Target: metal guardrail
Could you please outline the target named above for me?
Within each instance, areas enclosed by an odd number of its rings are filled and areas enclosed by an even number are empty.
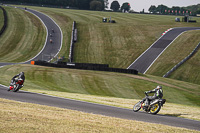
[[[72,27],[71,41],[69,55],[69,62],[73,62],[73,56],[74,48],[74,44],[77,40],[77,32],[76,25],[76,21],[74,21]]]
[[[164,75],[163,76],[163,77],[167,77],[173,72],[177,69],[179,68],[177,67],[179,67],[189,59],[197,52],[200,47],[200,42],[195,48],[189,55],[176,65],[169,71]]]

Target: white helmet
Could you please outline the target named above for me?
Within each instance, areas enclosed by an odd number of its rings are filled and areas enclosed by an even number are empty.
[[[20,72],[20,75],[24,75],[24,72]]]
[[[162,86],[158,86],[155,88],[159,89],[162,89]]]

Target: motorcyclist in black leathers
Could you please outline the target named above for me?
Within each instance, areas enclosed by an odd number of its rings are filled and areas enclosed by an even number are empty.
[[[147,96],[147,97],[143,99],[143,103],[147,98],[148,102],[147,100],[147,105],[144,106],[149,106],[150,101],[161,98],[163,97],[163,93],[162,86],[157,86],[156,88],[150,91],[145,91],[145,94],[152,93],[154,93],[154,96]]]
[[[20,79],[22,79],[24,84],[25,78],[24,72],[20,72],[20,73],[16,75],[12,78],[12,82],[17,82],[19,78]],[[21,85],[20,84],[19,89],[23,87],[23,85]],[[7,90],[10,91],[10,89]],[[17,79],[16,79],[16,78],[17,78]]]

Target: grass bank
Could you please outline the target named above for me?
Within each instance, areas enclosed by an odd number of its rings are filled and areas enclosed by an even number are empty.
[[[200,102],[199,92],[200,86],[195,84],[191,84],[175,80],[160,78],[159,77],[147,76],[142,75],[140,76],[125,74],[106,72],[90,71],[67,69],[60,69],[44,67],[27,65],[17,65],[13,66],[7,66],[0,69],[0,84],[8,85],[10,80],[12,76],[20,72],[20,71],[24,71],[26,75],[26,79],[25,86],[23,89],[27,90],[31,89],[32,90],[38,90],[53,91],[73,93],[84,94],[99,96],[106,96],[119,98],[138,99],[142,99],[144,96],[144,91],[154,89],[158,85],[162,85],[164,92],[164,98],[166,98],[169,103],[174,103],[195,106],[200,106]]]
[[[122,68],[126,68],[143,52],[155,41],[159,38],[164,31],[172,27],[200,27],[200,18],[193,17],[197,20],[197,23],[186,23],[182,22],[178,23],[174,21],[176,16],[170,16],[135,14],[130,14],[107,12],[99,12],[78,10],[62,9],[58,9],[35,7],[27,7],[32,8],[42,12],[50,16],[58,23],[62,30],[63,34],[63,46],[59,55],[68,58],[69,52],[69,47],[71,35],[71,31],[72,21],[76,21],[78,28],[78,41],[75,46],[75,62],[90,63],[99,63],[108,64],[112,67]],[[147,73],[158,76],[162,76],[181,60],[190,53],[193,48],[198,44],[199,36],[199,31],[191,31],[183,34],[169,47],[155,63],[150,69]],[[177,73],[172,78],[185,81],[199,84],[199,79],[198,72],[199,74],[198,63],[198,56],[188,65],[186,65],[184,69]],[[117,22],[116,24],[104,23],[101,22],[103,17],[111,17]],[[191,68],[195,65],[195,69]]]
[[[156,61],[152,66],[147,72],[147,74],[155,75],[158,76],[162,76],[165,74],[172,68],[182,60],[190,54],[200,41],[200,30],[195,30],[197,31],[189,31],[184,33],[173,42],[166,50]],[[197,84],[200,84],[200,80],[199,69],[200,66],[199,61],[200,55],[200,51],[198,51],[193,57],[186,62],[174,72],[172,74],[170,77],[171,78],[180,80]]]
[[[8,7],[3,7],[6,9],[8,17],[8,25],[6,29],[4,34],[0,37],[0,62],[21,62],[26,61],[34,57],[42,48],[44,44],[46,35],[46,32],[44,27],[38,18],[31,14],[27,12],[20,9]]]
[[[148,15],[140,14],[129,14],[109,12],[101,12],[78,10],[62,9],[58,9],[35,7],[29,7],[37,10],[43,12],[53,18],[61,27],[64,34],[64,38],[68,38],[64,41],[67,46],[63,47],[65,52],[62,52],[63,55],[68,57],[68,52],[66,55],[66,48],[68,48],[70,43],[69,43],[71,31],[71,27],[72,21],[76,21],[78,29],[78,41],[75,46],[75,62],[90,63],[97,63],[108,64],[112,67],[122,68],[126,68],[143,52],[155,41],[159,38],[164,31],[170,28],[175,27],[199,27],[200,23],[185,23],[181,22],[179,23],[175,22],[175,16]],[[110,15],[117,23],[113,24],[107,23],[102,23],[102,18],[105,17],[110,18]],[[200,18],[194,18],[199,22],[200,22]]]
[[[39,105],[19,102],[11,101],[10,100],[0,99],[0,107],[1,105],[0,114],[0,126],[1,132],[13,133],[14,132],[18,133],[18,132],[22,133],[29,132],[74,132],[103,132],[107,133],[120,132],[128,132],[126,133],[133,132],[179,132],[186,133],[190,132],[194,133],[198,133],[198,131],[185,129],[183,128],[179,128],[158,124],[154,124],[129,120],[127,120],[99,115],[90,114],[81,112],[64,109],[58,108]]]

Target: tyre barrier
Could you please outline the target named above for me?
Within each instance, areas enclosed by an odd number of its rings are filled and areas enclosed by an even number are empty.
[[[31,64],[34,65],[46,66],[50,67],[65,68],[76,69],[89,70],[100,71],[115,72],[122,73],[133,74],[137,75],[138,73],[138,71],[137,70],[129,69],[114,68],[110,68],[108,64],[100,64],[84,63],[79,63],[63,62],[58,62],[57,64],[51,63],[44,61],[32,61]]]
[[[170,76],[169,75],[177,69],[184,63],[188,60],[197,52],[200,47],[200,42],[196,47],[189,55],[176,65],[169,71],[164,75],[162,76],[166,78]]]
[[[5,30],[6,29],[8,20],[7,19],[7,15],[6,10],[2,7],[0,5],[0,9],[4,10],[3,11],[4,20],[4,24],[0,31],[0,37],[2,35]]]

